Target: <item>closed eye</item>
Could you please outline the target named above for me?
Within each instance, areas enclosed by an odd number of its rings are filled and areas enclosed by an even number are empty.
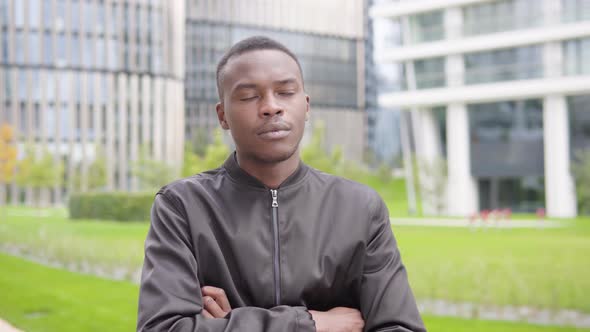
[[[295,94],[296,93],[291,91],[288,91],[284,92],[279,92],[279,95],[284,96],[291,96]]]
[[[254,96],[247,97],[241,98],[240,97],[240,101],[248,101],[253,100],[259,97],[256,95]]]

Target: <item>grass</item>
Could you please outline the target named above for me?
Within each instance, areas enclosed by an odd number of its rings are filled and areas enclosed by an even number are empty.
[[[412,286],[418,298],[444,299],[452,301],[464,301],[484,304],[530,306],[542,308],[561,309],[567,308],[590,312],[590,262],[590,221],[581,218],[570,227],[559,229],[492,229],[472,231],[464,228],[395,227],[394,230],[406,264]]]
[[[579,218],[571,227],[560,229],[492,229],[473,231],[461,228],[409,227],[396,226],[394,230],[408,270],[411,284],[418,299],[442,299],[460,302],[465,301],[484,304],[529,306],[556,309],[574,309],[590,313],[590,261],[587,254],[590,250],[590,219]],[[0,244],[20,245],[36,255],[43,255],[70,264],[90,263],[109,268],[125,267],[130,273],[139,270],[143,257],[143,244],[148,227],[147,223],[124,223],[97,221],[71,221],[66,218],[63,210],[46,217],[17,216],[13,214],[31,210],[14,208],[0,224]]]
[[[19,328],[28,331],[35,332],[106,331],[134,331],[137,311],[138,286],[127,282],[115,282],[47,267],[9,256],[0,254],[0,264],[8,273],[0,273],[0,288],[3,292],[0,302],[0,316]],[[451,331],[455,332],[470,331],[493,332],[500,331],[507,332],[552,331],[559,332],[582,331],[571,328],[546,327],[517,323],[470,320],[442,317],[424,316],[425,323],[429,330],[441,332]]]
[[[405,180],[400,178],[394,178],[390,181],[384,183],[378,176],[373,176],[363,179],[363,183],[375,189],[381,196],[386,203],[391,216],[415,217],[410,215],[409,216],[408,203],[406,192]],[[417,202],[417,211],[421,211],[420,202]]]
[[[0,275],[0,288],[2,292],[0,299],[0,317],[21,329],[28,331],[46,332],[53,331],[133,331],[135,327],[137,307],[138,287],[128,282],[116,282],[42,266],[9,256],[0,254],[0,265],[3,271]]]
[[[124,268],[130,276],[141,266],[143,260],[143,246],[149,225],[148,223],[128,223],[88,220],[71,221],[67,217],[66,209],[47,209],[41,212],[44,216],[39,216],[35,210],[24,208],[9,208],[5,213],[5,220],[0,223],[0,247],[4,244],[10,244],[21,248],[35,256],[41,256],[58,261],[66,265],[80,266],[89,263],[97,265],[108,271]]]

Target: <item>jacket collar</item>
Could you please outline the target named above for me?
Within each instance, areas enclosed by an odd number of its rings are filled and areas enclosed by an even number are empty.
[[[263,183],[256,178],[245,171],[238,165],[236,152],[234,150],[228,157],[224,163],[223,166],[231,177],[239,183],[248,185],[264,189],[268,189]],[[281,189],[292,186],[302,181],[308,173],[309,167],[300,161],[299,165],[293,174],[292,174],[278,187]]]

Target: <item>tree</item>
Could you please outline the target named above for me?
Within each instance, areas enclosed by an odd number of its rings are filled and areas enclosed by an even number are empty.
[[[16,168],[17,156],[17,151],[14,143],[14,132],[11,126],[7,124],[0,125],[0,185],[6,184],[10,182],[14,177],[15,172]]]
[[[418,171],[415,173],[418,174],[418,182],[420,186],[420,190],[423,200],[423,208],[431,211],[425,211],[426,213],[430,212],[439,215],[445,212],[446,204],[446,190],[448,174],[447,169],[447,161],[443,158],[436,158],[430,161],[426,160],[422,160],[418,162]]]
[[[139,159],[133,162],[131,166],[131,172],[139,181],[140,190],[154,190],[172,181],[176,178],[176,173],[173,167],[162,161],[155,160],[150,157],[147,147],[143,146],[140,150]]]
[[[212,143],[206,146],[204,155],[199,155],[195,153],[192,146],[187,143],[185,150],[185,154],[182,172],[182,176],[187,177],[209,170],[217,168],[221,166],[229,154],[230,150],[223,140],[223,132],[219,129],[214,132],[214,138]]]
[[[578,210],[580,214],[590,214],[590,150],[580,150],[575,155],[575,160],[572,166],[572,171],[575,181],[578,206]]]
[[[9,183],[13,180],[16,169],[17,155],[17,150],[15,146],[14,132],[11,126],[7,124],[2,124],[0,127],[0,205],[5,201],[5,185]]]
[[[312,167],[327,173],[334,174],[340,174],[344,167],[343,162],[342,148],[339,146],[334,147],[331,154],[327,153],[324,141],[325,124],[318,120],[314,125],[311,138],[307,145],[304,146],[301,151],[301,159],[307,164]]]
[[[20,186],[32,188],[34,191],[34,200],[39,207],[40,199],[41,189],[49,188],[61,184],[63,179],[64,169],[63,164],[61,160],[56,162],[52,154],[45,149],[39,152],[35,150],[33,146],[28,146],[25,151],[25,156],[17,164],[17,170],[16,181]]]
[[[99,146],[96,146],[95,151],[95,157],[91,164],[88,167],[88,172],[86,176],[86,187],[84,191],[96,191],[106,187],[107,181],[106,156],[103,149]],[[72,182],[74,192],[75,191],[83,191],[82,184],[82,173],[81,166],[79,163],[74,171]]]

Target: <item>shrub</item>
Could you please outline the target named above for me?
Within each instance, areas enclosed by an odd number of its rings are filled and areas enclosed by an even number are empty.
[[[71,219],[94,219],[124,221],[149,221],[151,208],[154,198],[154,193],[101,192],[99,193],[81,193],[73,194],[68,202],[69,214]]]

